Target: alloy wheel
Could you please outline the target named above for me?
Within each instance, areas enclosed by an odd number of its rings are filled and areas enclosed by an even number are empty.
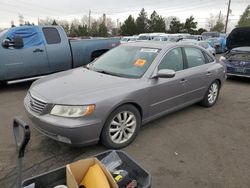
[[[211,104],[213,104],[216,100],[218,96],[218,92],[219,90],[218,85],[216,82],[212,84],[209,89],[208,94],[208,102]]]
[[[132,137],[135,132],[137,123],[135,115],[132,112],[128,111],[125,111],[118,113],[112,120],[109,127],[109,134],[110,138],[113,142],[117,144],[121,144],[127,141]]]

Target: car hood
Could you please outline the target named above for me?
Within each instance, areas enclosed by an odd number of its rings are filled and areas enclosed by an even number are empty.
[[[238,27],[240,28],[236,28],[233,30],[232,31],[227,38],[227,42],[226,45],[229,50],[239,47],[250,46],[250,27]]]
[[[98,96],[100,99],[100,95],[108,95],[107,92],[110,92],[110,96],[114,91],[115,89],[124,87],[124,84],[128,85],[130,83],[134,83],[134,79],[123,78],[104,74],[85,69],[84,67],[75,69],[51,75],[41,79],[33,83],[30,89],[30,92],[32,96],[53,104],[68,104],[75,105],[85,103],[94,98]]]

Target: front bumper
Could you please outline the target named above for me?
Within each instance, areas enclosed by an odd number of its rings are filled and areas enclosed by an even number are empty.
[[[67,118],[50,115],[51,114],[40,115],[34,112],[30,109],[25,98],[24,102],[25,110],[27,115],[32,122],[34,126],[38,131],[51,138],[55,140],[70,144],[77,146],[81,146],[94,144],[98,142],[101,132],[103,126],[102,122],[95,119],[87,118],[86,119],[82,118]]]
[[[226,63],[227,69],[227,75],[230,76],[246,77],[250,77],[250,68],[245,67],[233,66],[230,64]]]

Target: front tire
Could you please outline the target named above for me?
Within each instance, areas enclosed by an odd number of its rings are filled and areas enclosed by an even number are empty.
[[[138,133],[140,128],[141,122],[141,116],[139,112],[135,106],[127,104],[129,105],[124,105],[118,108],[112,112],[106,121],[101,134],[101,140],[102,144],[109,148],[115,149],[119,149],[125,147],[130,144],[134,140]]]
[[[209,87],[202,101],[201,100],[201,105],[206,107],[210,107],[214,105],[216,102],[218,98],[220,90],[220,85],[218,81],[217,80],[213,82]]]

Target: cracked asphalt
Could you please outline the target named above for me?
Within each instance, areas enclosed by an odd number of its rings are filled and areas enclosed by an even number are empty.
[[[157,188],[187,188],[191,187],[204,188],[250,188],[250,182],[250,79],[242,78],[230,78],[226,82],[221,91],[219,99],[214,107],[210,108],[204,108],[198,105],[193,105],[182,110],[163,117],[144,126],[135,141],[124,150],[153,175],[152,187]],[[30,124],[24,112],[23,103],[23,99],[31,83],[29,82],[7,86],[0,88],[0,187],[4,188],[15,187],[16,179],[16,153],[14,139],[12,129],[12,118],[15,116],[21,116]],[[96,145],[82,148],[72,148],[67,145],[57,142],[46,137],[35,130],[31,124],[31,139],[23,160],[23,179],[51,170],[76,160],[97,154],[106,150],[106,148],[100,145]]]

